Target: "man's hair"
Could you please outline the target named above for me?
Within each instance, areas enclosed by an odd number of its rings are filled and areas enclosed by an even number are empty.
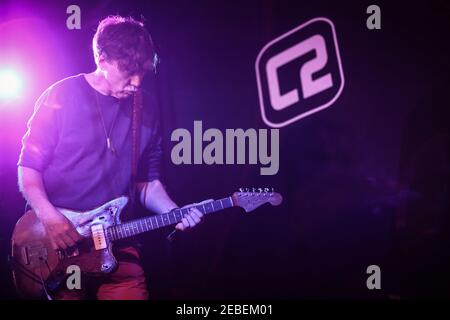
[[[124,72],[132,74],[143,71],[145,64],[147,69],[150,67],[153,71],[156,71],[156,66],[158,62],[158,58],[154,48],[153,42],[149,33],[144,27],[143,23],[130,17],[125,17],[117,16],[109,16],[101,21],[93,38],[93,50],[95,60],[98,66],[99,56],[103,54],[108,61],[117,61],[119,69]]]

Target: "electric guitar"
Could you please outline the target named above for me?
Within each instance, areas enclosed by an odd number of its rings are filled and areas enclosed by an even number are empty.
[[[122,196],[108,202],[93,210],[82,212],[78,212],[60,208],[58,209],[65,217],[69,219],[83,239],[74,246],[64,250],[54,250],[43,225],[32,210],[28,211],[20,218],[15,227],[12,238],[12,253],[10,259],[13,267],[12,269],[14,284],[20,295],[30,299],[49,298],[53,292],[59,288],[67,277],[66,271],[69,266],[74,265],[78,266],[82,274],[97,276],[113,272],[118,264],[113,254],[112,248],[115,241],[131,237],[146,232],[174,224],[179,223],[188,212],[188,208],[175,209],[167,213],[128,221],[122,223],[120,219],[121,212],[128,202],[128,197]],[[266,203],[278,206],[282,201],[282,197],[279,193],[259,188],[259,192],[235,192],[232,196],[194,206],[204,214],[208,214],[235,206],[238,206],[249,212]]]

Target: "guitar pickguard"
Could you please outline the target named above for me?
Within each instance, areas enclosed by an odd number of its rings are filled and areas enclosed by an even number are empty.
[[[128,197],[119,197],[91,211],[81,212],[58,208],[60,212],[70,220],[78,232],[83,238],[76,246],[63,250],[54,250],[42,224],[33,211],[29,211],[23,215],[16,225],[12,239],[12,258],[14,262],[13,274],[14,282],[19,292],[29,297],[37,297],[44,296],[42,282],[46,283],[48,291],[59,287],[67,275],[67,268],[72,265],[78,266],[84,275],[96,276],[114,271],[117,266],[117,262],[112,251],[112,242],[107,231],[109,227],[120,223],[120,213],[128,201]]]

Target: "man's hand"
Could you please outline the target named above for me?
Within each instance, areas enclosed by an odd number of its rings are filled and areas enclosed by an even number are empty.
[[[83,237],[77,232],[75,228],[69,220],[61,213],[55,208],[51,208],[40,214],[39,218],[46,230],[48,237],[49,237],[53,247],[55,250],[60,249],[66,249],[70,247],[75,245],[77,241],[81,240]]]
[[[74,245],[77,241],[82,239],[82,236],[78,234],[71,222],[50,203],[46,194],[41,172],[31,168],[19,166],[18,169],[19,186],[21,191],[28,202],[34,210],[38,218],[44,226],[48,236],[54,249],[65,249]]]
[[[201,220],[203,216],[203,213],[198,210],[195,206],[209,202],[214,201],[213,199],[208,199],[210,200],[206,200],[199,203],[190,204],[183,207],[182,208],[182,209],[187,208],[189,208],[189,212],[184,217],[181,222],[177,224],[175,228],[178,230],[183,231],[187,229],[191,228],[198,224]]]

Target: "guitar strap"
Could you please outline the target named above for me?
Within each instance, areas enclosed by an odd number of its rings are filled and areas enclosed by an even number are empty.
[[[137,177],[140,148],[140,139],[142,115],[143,101],[142,91],[138,90],[134,95],[133,101],[132,120],[132,150],[131,177],[129,193],[130,201],[130,208],[134,209],[135,206]]]

